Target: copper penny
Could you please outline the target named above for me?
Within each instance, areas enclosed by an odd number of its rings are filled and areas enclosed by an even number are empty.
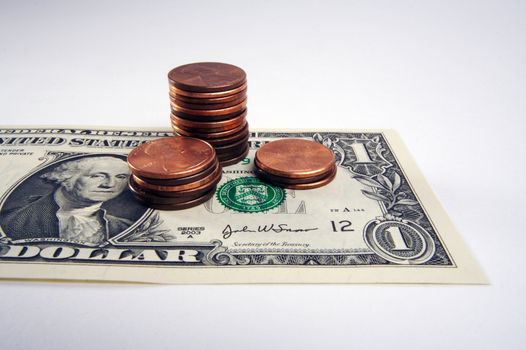
[[[199,190],[195,189],[187,191],[183,194],[175,193],[167,193],[159,191],[155,191],[147,189],[142,187],[137,183],[135,181],[133,177],[129,177],[128,186],[135,195],[140,196],[146,200],[159,202],[163,200],[166,202],[180,202],[193,199],[199,197],[207,192],[219,182],[219,180],[206,186],[202,186]]]
[[[224,151],[216,151],[217,156],[219,161],[226,160],[224,159],[235,157],[239,155],[245,151],[249,146],[248,142],[246,142],[234,148],[226,149],[222,150]]]
[[[187,129],[191,129],[200,132],[213,132],[227,130],[232,129],[244,123],[246,119],[247,111],[245,110],[244,112],[237,116],[233,118],[220,121],[209,122],[205,121],[193,121],[182,118],[172,113],[170,117],[172,122],[177,126]]]
[[[285,188],[300,190],[312,189],[316,188],[321,187],[331,182],[335,177],[337,173],[336,167],[334,167],[334,169],[330,172],[328,176],[315,182],[298,184],[282,183],[277,182],[273,181],[267,181],[270,183],[277,186]]]
[[[166,137],[144,143],[131,151],[128,156],[128,164],[132,172],[136,175],[149,178],[162,179],[174,179],[192,175],[201,172],[212,165],[216,160],[215,151],[210,144],[200,139],[185,137]]]
[[[234,118],[248,111],[247,110],[246,107],[244,110],[224,115],[214,116],[198,116],[180,112],[172,110],[171,109],[171,114],[184,119],[192,121],[205,122],[213,122],[225,120]]]
[[[246,108],[247,100],[245,99],[240,103],[236,104],[236,105],[224,108],[211,110],[195,109],[191,109],[182,107],[178,105],[171,101],[170,104],[173,111],[179,112],[195,116],[204,116],[202,117],[211,116],[221,116],[228,115],[242,111]]]
[[[171,179],[157,179],[140,176],[134,174],[133,176],[136,178],[140,178],[141,180],[153,185],[168,186],[175,186],[188,184],[199,180],[207,176],[216,171],[217,167],[220,167],[218,160],[216,156],[216,161],[215,159],[214,164],[201,172],[188,176],[179,178]]]
[[[150,202],[172,204],[181,203],[198,198],[207,192],[200,193],[196,195],[185,196],[177,197],[163,196],[157,195],[149,191],[142,188],[130,178],[130,180],[128,183],[128,188],[136,198],[140,198],[145,201]]]
[[[168,74],[168,78],[171,84],[180,89],[197,92],[212,92],[228,90],[235,88],[243,84],[246,80],[246,74],[244,70],[234,65],[216,62],[198,62],[179,66],[171,70]]]
[[[156,196],[165,197],[191,197],[193,198],[199,196],[208,191],[210,187],[214,186],[220,181],[222,174],[222,169],[219,167],[214,173],[208,176],[206,182],[199,181],[199,186],[194,186],[190,188],[185,187],[191,185],[167,186],[163,186],[144,183],[143,181],[139,182],[136,177],[131,177],[130,186]]]
[[[193,98],[215,98],[228,96],[232,95],[237,94],[247,89],[246,81],[244,84],[238,87],[228,90],[213,92],[194,92],[180,89],[173,85],[169,83],[169,88],[170,94],[175,95],[180,95]]]
[[[270,142],[262,146],[256,153],[255,157],[261,170],[274,175],[292,178],[304,178],[316,176],[328,172],[335,163],[335,157],[332,151],[323,145],[314,141],[299,139],[286,138]]]
[[[246,127],[242,130],[240,132],[230,136],[222,138],[212,139],[204,139],[214,147],[226,145],[231,144],[240,140],[243,139],[248,136],[249,138],[248,122]]]
[[[247,95],[245,90],[238,93],[231,95],[222,97],[212,98],[196,98],[188,97],[183,95],[175,94],[170,93],[170,98],[174,100],[181,101],[186,103],[195,104],[216,104],[230,102],[238,100],[240,101],[244,99]]]
[[[247,156],[249,152],[249,147],[247,147],[245,151],[241,154],[240,155],[233,158],[222,160],[220,162],[221,166],[224,167],[236,164],[245,159]]]
[[[243,118],[238,124],[232,125],[228,125],[216,128],[211,129],[199,128],[184,126],[179,123],[175,122],[173,118],[172,120],[172,124],[181,129],[185,131],[187,131],[191,133],[203,134],[223,132],[238,128],[242,128],[243,126],[246,122],[246,118]],[[196,136],[196,137],[200,138],[204,138],[202,137]]]
[[[246,119],[242,124],[232,129],[223,131],[215,132],[195,132],[189,128],[183,128],[179,126],[172,123],[172,127],[177,133],[185,136],[198,138],[207,140],[225,137],[235,134],[244,129],[247,124]]]
[[[306,184],[316,182],[323,179],[327,177],[334,171],[335,165],[326,173],[321,174],[316,176],[305,178],[290,178],[279,176],[274,175],[266,172],[262,170],[258,167],[257,161],[255,161],[255,166],[254,171],[257,176],[269,182],[273,183],[273,182],[293,185],[298,184]]]
[[[218,159],[219,161],[224,160],[228,158],[236,157],[245,152],[248,147],[249,149],[249,145],[248,142],[247,143],[240,146],[235,149],[232,149],[228,151],[225,151],[220,154],[218,154]]]
[[[214,146],[217,155],[227,153],[237,149],[243,149],[245,145],[249,145],[248,144],[249,135],[247,134],[244,138],[240,140],[233,143],[219,146]]]
[[[209,183],[215,179],[222,171],[221,167],[218,162],[216,167],[214,167],[215,171],[200,179],[193,182],[179,185],[159,184],[154,184],[150,183],[139,177],[132,175],[135,182],[141,187],[148,190],[152,190],[160,192],[172,192],[188,190],[194,189]]]
[[[201,186],[213,180],[221,170],[221,166],[218,160],[212,167],[202,172],[194,175],[173,180],[161,180],[149,179],[135,175],[132,175],[134,180],[138,185],[147,190],[166,191],[166,192],[187,190]],[[185,183],[176,182],[185,179]],[[192,181],[186,180],[192,178],[196,178]]]
[[[247,98],[245,97],[240,99],[227,102],[211,104],[201,104],[187,103],[183,101],[176,99],[170,99],[172,105],[174,105],[188,109],[195,110],[217,110],[232,107],[244,102],[246,103]]]
[[[153,202],[136,195],[135,196],[136,199],[143,204],[151,208],[161,210],[179,210],[191,208],[199,205],[207,201],[212,198],[215,193],[216,188],[214,187],[208,192],[202,196],[194,199],[182,202],[176,203],[164,202],[166,203]]]

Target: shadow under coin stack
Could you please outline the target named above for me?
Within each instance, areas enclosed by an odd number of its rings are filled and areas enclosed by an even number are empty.
[[[164,210],[186,209],[203,203],[213,196],[217,183],[221,180],[222,170],[214,150],[209,144],[199,139],[186,137],[167,137],[158,139],[142,144],[131,151],[128,156],[128,164],[132,174],[129,180],[129,187],[135,197],[149,207]]]
[[[255,162],[255,169],[256,175],[265,181],[280,187],[295,189],[310,189],[320,187],[326,185],[335,178],[337,170],[334,153],[328,148],[323,145],[316,142],[302,139],[282,139],[270,142],[264,145],[256,151]]]
[[[170,71],[168,75],[170,92],[171,114],[171,122],[173,130],[179,135],[198,138],[206,141],[214,147],[221,165],[226,166],[234,164],[245,158],[249,149],[248,144],[249,132],[246,118],[247,112],[247,92],[246,73],[240,68],[229,64],[210,62],[188,64],[177,67]]]

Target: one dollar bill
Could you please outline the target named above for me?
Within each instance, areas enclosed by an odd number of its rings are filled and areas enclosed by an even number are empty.
[[[126,186],[130,174],[126,164],[126,155],[131,149],[148,140],[173,135],[169,129],[147,129],[76,127],[2,127],[0,134],[0,278],[117,281],[165,283],[487,283],[484,275],[465,246],[396,134],[390,130],[346,131],[251,131],[249,156],[238,164],[225,167],[214,197],[205,203],[190,209],[175,211],[153,210],[136,201]],[[258,148],[266,142],[286,137],[303,138],[322,143],[335,152],[338,176],[327,186],[310,190],[289,190],[274,186],[255,177],[253,159]]]

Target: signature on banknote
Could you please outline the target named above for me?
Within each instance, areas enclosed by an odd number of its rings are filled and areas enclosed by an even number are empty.
[[[228,225],[223,229],[222,234],[224,239],[228,239],[235,233],[265,233],[272,232],[276,233],[287,232],[305,232],[314,231],[319,229],[318,227],[304,228],[295,228],[289,227],[289,225],[285,223],[277,224],[260,225],[254,228],[250,228],[246,225],[238,229],[235,229]]]

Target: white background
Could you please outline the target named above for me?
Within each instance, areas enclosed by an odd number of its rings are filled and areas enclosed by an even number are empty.
[[[0,340],[2,349],[91,349],[148,348],[267,349],[332,348],[525,349],[525,201],[526,51],[526,3],[522,1],[311,1],[307,2],[193,1],[138,2],[130,1],[0,1],[0,124],[68,124],[132,126],[170,126],[166,72],[177,65],[198,61],[225,61],[245,68],[249,81],[249,120],[251,127],[294,128],[397,128],[443,205],[490,279],[491,286],[353,285],[258,285],[224,286],[125,285],[0,282]]]

